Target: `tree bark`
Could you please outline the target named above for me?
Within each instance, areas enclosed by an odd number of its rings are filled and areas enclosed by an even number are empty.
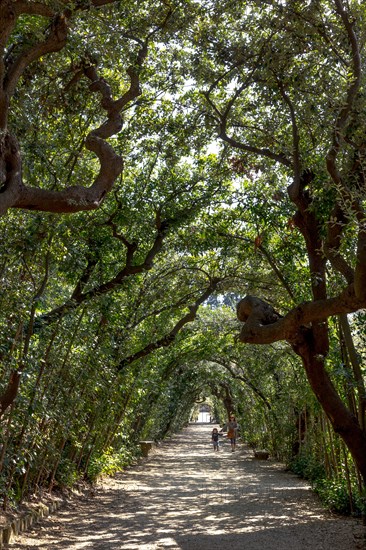
[[[6,389],[0,397],[0,418],[11,404],[12,404],[14,400],[17,395],[20,383],[21,373],[17,371],[13,371],[10,376],[8,384]]]
[[[366,484],[366,435],[360,425],[356,416],[352,414],[343,402],[337,392],[325,368],[325,356],[317,352],[317,343],[312,329],[303,331],[303,342],[297,345],[295,351],[301,357],[310,385],[333,427],[334,431],[340,435],[348,448]]]

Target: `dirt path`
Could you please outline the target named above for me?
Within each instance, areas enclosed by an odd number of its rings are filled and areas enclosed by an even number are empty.
[[[188,550],[244,550],[352,550],[364,547],[362,542],[363,530],[359,522],[352,519],[343,519],[324,512],[307,485],[295,476],[284,472],[282,466],[270,462],[253,460],[250,452],[243,445],[231,454],[228,443],[224,442],[219,452],[213,453],[210,442],[211,425],[192,425],[159,448],[158,452],[138,466],[109,480],[98,488],[94,497],[71,504],[8,545],[11,550],[56,549],[78,550],[157,549],[165,548]]]

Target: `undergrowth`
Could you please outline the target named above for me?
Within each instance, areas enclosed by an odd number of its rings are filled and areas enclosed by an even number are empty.
[[[345,478],[328,479],[324,465],[307,453],[301,453],[289,463],[289,469],[300,477],[310,482],[312,488],[326,507],[333,512],[345,515],[362,516],[365,511],[364,497],[359,492],[356,480],[352,480],[350,487]]]

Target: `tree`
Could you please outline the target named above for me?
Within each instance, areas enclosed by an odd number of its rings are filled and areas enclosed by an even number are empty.
[[[306,4],[291,1],[284,4],[250,2],[245,9],[230,1],[212,5],[211,17],[203,17],[197,30],[197,49],[195,53],[195,73],[207,106],[207,117],[228,149],[237,153],[231,162],[236,173],[257,185],[257,201],[261,201],[264,179],[272,190],[272,209],[285,200],[286,191],[292,206],[291,224],[302,236],[307,257],[309,299],[298,303],[282,314],[278,313],[270,303],[249,294],[238,305],[238,318],[243,324],[239,338],[242,343],[267,344],[282,340],[287,341],[301,358],[311,386],[336,431],[344,440],[366,482],[366,434],[357,419],[347,407],[336,390],[326,367],[326,359],[329,351],[328,318],[355,312],[366,307],[366,241],[364,204],[365,198],[364,80],[362,69],[362,47],[365,37],[365,9],[358,1],[352,2],[349,6],[340,0],[311,2]],[[258,245],[269,237],[258,235]]]

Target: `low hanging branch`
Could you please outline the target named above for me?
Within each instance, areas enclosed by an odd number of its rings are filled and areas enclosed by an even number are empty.
[[[315,301],[303,302],[284,316],[282,316],[269,304],[257,297],[247,295],[237,304],[237,317],[243,324],[239,337],[240,342],[247,343],[267,344],[283,340],[295,345],[303,329],[315,323],[326,321],[329,316],[353,312],[366,307],[366,299],[363,303],[357,299],[355,295],[353,285],[349,285],[338,297]]]

